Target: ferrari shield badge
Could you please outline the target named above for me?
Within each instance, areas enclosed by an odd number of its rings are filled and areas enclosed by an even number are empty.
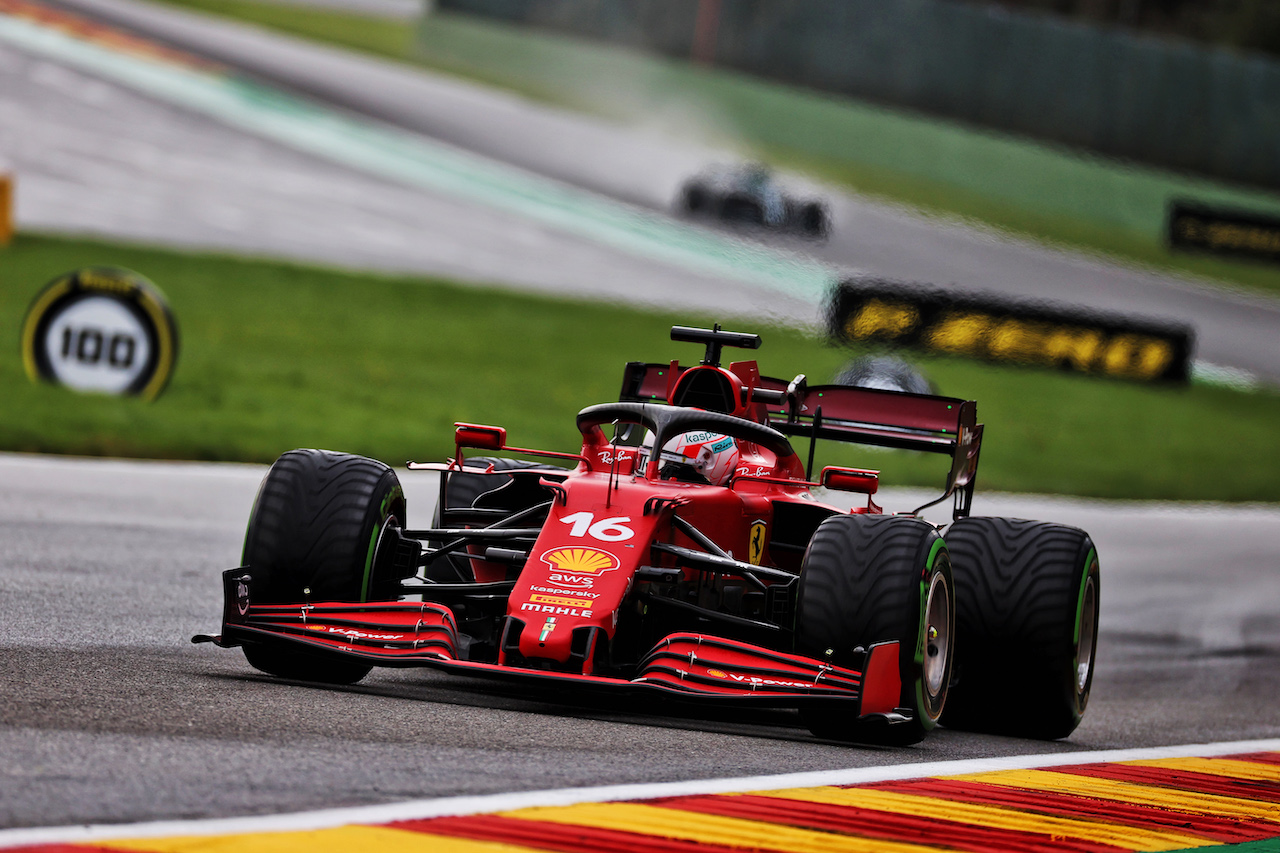
[[[767,524],[762,520],[753,522],[751,527],[749,545],[749,562],[753,565],[760,565],[762,559],[766,537]]]

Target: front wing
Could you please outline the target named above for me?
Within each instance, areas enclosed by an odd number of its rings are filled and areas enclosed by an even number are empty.
[[[855,717],[893,723],[903,719],[897,708],[901,688],[897,641],[874,644],[867,652],[862,671],[839,667],[799,655],[771,650],[739,641],[694,633],[674,633],[661,640],[641,661],[635,678],[629,679],[540,670],[458,659],[458,625],[450,608],[440,603],[405,601],[355,603],[251,604],[249,571],[244,567],[224,572],[224,615],[221,635],[196,635],[192,642],[211,642],[226,648],[255,643],[283,643],[383,666],[404,667],[422,666],[459,674],[622,692],[657,692],[690,700],[765,707],[848,706]]]

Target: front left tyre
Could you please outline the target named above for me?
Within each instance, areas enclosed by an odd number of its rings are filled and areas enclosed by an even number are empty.
[[[249,570],[254,604],[274,604],[325,601],[362,602],[396,597],[396,579],[377,577],[375,554],[380,538],[389,526],[403,526],[406,516],[405,496],[394,470],[382,463],[362,456],[302,448],[285,453],[272,465],[260,487],[246,531],[242,562]],[[279,677],[335,683],[354,683],[369,673],[370,665],[329,654],[279,645],[246,643],[244,650],[250,665]]]
[[[899,670],[902,688],[899,703],[906,719],[888,726],[849,717],[845,711],[812,706],[802,711],[802,719],[816,736],[833,739],[901,745],[919,742],[936,726],[946,702],[951,672],[955,597],[947,548],[933,526],[918,518],[876,515],[835,515],[823,521],[812,538],[802,562],[796,620],[797,650],[813,658],[860,670],[864,661],[863,651],[875,643],[894,640],[899,642]]]

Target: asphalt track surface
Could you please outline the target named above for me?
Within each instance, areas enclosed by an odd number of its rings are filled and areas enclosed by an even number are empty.
[[[352,689],[276,681],[250,669],[239,652],[189,644],[191,634],[217,631],[220,609],[219,571],[237,565],[245,521],[264,468],[260,466],[153,463],[0,455],[0,668],[5,685],[0,717],[0,827],[19,827],[262,814],[458,795],[529,791],[595,785],[707,779],[987,757],[1280,737],[1274,702],[1280,683],[1280,509],[1092,502],[979,494],[975,511],[1073,523],[1089,530],[1098,545],[1103,571],[1101,634],[1093,696],[1085,722],[1069,740],[1053,744],[940,730],[916,748],[855,747],[815,740],[788,713],[725,713],[650,704],[619,706],[521,690],[418,670],[380,670]],[[412,524],[424,524],[432,508],[433,475],[403,472]],[[889,509],[904,509],[920,494],[891,492],[884,496]]]
[[[234,565],[261,468],[72,460],[0,456],[0,646],[0,826],[13,827],[269,813],[465,794],[763,774],[1004,755],[1278,737],[1274,698],[1280,685],[1280,512],[1273,508],[1168,506],[980,496],[976,511],[1075,523],[1090,531],[1099,545],[1104,573],[1099,668],[1087,721],[1069,741],[1049,744],[941,731],[918,747],[891,751],[817,742],[784,713],[750,716],[631,705],[574,704],[431,673],[387,670],[348,690],[284,683],[254,673],[237,652],[188,644],[189,635],[218,628],[218,571]],[[631,252],[488,205],[411,187],[249,133],[42,56],[0,42],[0,150],[18,174],[18,222],[25,227],[296,258],[341,266],[448,274],[471,280],[600,297],[813,319],[813,301]],[[387,123],[436,132],[436,138],[653,212],[664,207],[676,182],[707,155],[460,85],[266,36],[240,34],[251,57],[312,57],[317,76],[290,82],[274,70],[250,66],[259,77]],[[812,256],[835,267],[1191,319],[1200,330],[1201,358],[1280,378],[1275,302],[1255,297],[1228,297],[842,197],[835,200],[836,236]],[[396,116],[393,81],[439,94],[415,102],[461,113]],[[430,484],[405,477],[416,524],[429,514]],[[629,161],[628,170],[581,159],[570,140]],[[364,105],[331,88],[344,81],[392,101]],[[74,0],[118,18],[140,7],[105,0]],[[495,115],[527,132],[494,133]]]
[[[603,245],[575,228],[550,227],[477,202],[411,188],[246,135],[107,83],[84,80],[80,72],[0,45],[9,100],[0,106],[22,122],[0,122],[0,150],[17,166],[18,224],[286,256],[332,264],[435,273],[600,298],[718,310],[726,316],[770,316],[793,322],[815,322],[821,297],[812,287],[784,293],[732,275],[716,275],[635,250]],[[151,36],[376,126],[400,128],[527,174],[547,178],[650,216],[668,210],[681,179],[724,153],[565,113],[466,83],[134,0],[58,0],[62,7]],[[1280,301],[1108,264],[831,192],[835,233],[824,246],[784,240],[767,251],[800,264],[802,277],[817,263],[831,274],[862,273],[1187,322],[1197,330],[1197,358],[1280,382],[1280,349],[1272,344],[1280,322]]]

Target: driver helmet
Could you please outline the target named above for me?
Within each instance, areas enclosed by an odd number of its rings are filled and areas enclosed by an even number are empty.
[[[696,430],[681,434],[664,445],[660,457],[663,464],[661,471],[664,478],[691,479],[684,475],[693,474],[713,485],[725,486],[735,472],[740,458],[740,453],[736,441],[730,436],[703,430]],[[653,445],[654,437],[650,431],[644,439],[641,450],[641,464],[646,461]]]

